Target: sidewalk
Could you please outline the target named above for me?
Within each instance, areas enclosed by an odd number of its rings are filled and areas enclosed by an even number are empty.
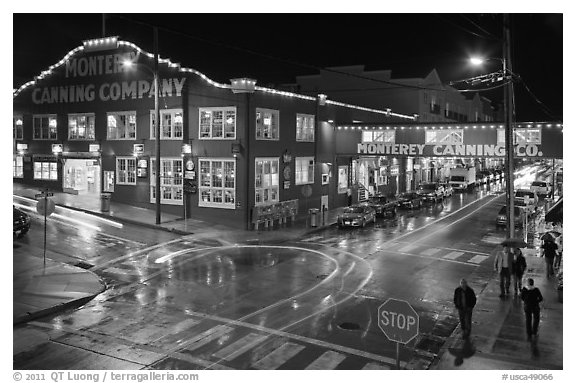
[[[563,304],[559,302],[556,287],[556,278],[546,279],[544,258],[526,255],[528,268],[524,279],[533,278],[536,286],[541,290],[544,300],[542,304],[539,337],[533,344],[527,341],[523,308],[521,299],[511,296],[503,300],[498,297],[500,293],[499,280],[495,275],[483,292],[476,291],[479,300],[474,310],[471,339],[469,343],[463,342],[459,326],[446,342],[431,369],[446,370],[546,370],[563,369]]]
[[[58,262],[47,258],[45,270],[41,253],[24,257],[14,257],[13,276],[13,323],[17,324],[70,307],[83,305],[106,288],[96,274],[81,268]],[[161,225],[155,225],[155,211],[110,201],[110,212],[100,212],[100,200],[93,197],[54,192],[53,200],[56,205],[106,218],[123,223],[128,223],[168,231],[176,234],[220,238],[233,243],[277,243],[298,238],[307,233],[317,231],[336,223],[338,213],[344,208],[327,211],[320,219],[317,227],[310,227],[306,216],[298,217],[295,222],[256,231],[249,231],[218,224],[208,224],[204,221],[189,219],[185,220],[178,216],[163,213]],[[13,194],[19,196],[33,199],[40,191],[17,184],[13,184]]]

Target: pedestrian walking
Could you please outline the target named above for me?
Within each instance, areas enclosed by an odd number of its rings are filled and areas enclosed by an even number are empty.
[[[538,336],[538,332],[540,317],[540,304],[543,300],[542,294],[538,288],[534,286],[534,280],[530,277],[527,281],[527,287],[522,288],[521,298],[524,303],[524,309],[526,321],[526,329],[528,340]]]
[[[471,332],[472,318],[472,311],[476,303],[476,295],[472,288],[468,286],[466,279],[461,279],[460,284],[455,290],[454,295],[454,304],[458,311],[462,332],[465,339],[469,338]]]
[[[543,245],[541,246],[544,251],[544,255],[546,263],[547,269],[547,278],[551,278],[554,274],[554,270],[553,266],[554,260],[557,254],[558,245],[554,241],[547,237],[544,241]]]
[[[563,246],[563,234],[560,234],[556,239],[556,243],[558,247],[556,256],[554,260],[554,269],[559,270],[562,262]]]
[[[509,294],[509,290],[511,281],[511,272],[512,266],[513,256],[508,247],[504,246],[502,249],[497,252],[494,263],[494,268],[498,273],[500,277],[500,293],[499,297],[503,298],[505,295]]]
[[[522,279],[527,266],[526,260],[519,247],[514,250],[512,272],[515,295],[520,293],[522,290]]]
[[[347,196],[347,205],[350,206],[352,205],[352,192],[350,188],[348,188],[346,192]]]

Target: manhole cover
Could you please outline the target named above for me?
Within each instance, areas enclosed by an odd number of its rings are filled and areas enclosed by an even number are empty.
[[[346,322],[339,324],[338,327],[345,330],[360,330],[360,328],[359,324],[351,322]]]
[[[323,280],[327,278],[328,276],[328,274],[321,274],[316,276],[317,279],[321,279]]]

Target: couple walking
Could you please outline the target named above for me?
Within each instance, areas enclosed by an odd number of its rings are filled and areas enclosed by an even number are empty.
[[[494,268],[498,273],[500,277],[500,293],[499,297],[502,298],[509,294],[511,279],[512,276],[514,284],[514,289],[516,296],[522,289],[522,278],[527,267],[526,260],[520,249],[516,247],[512,253],[507,246],[505,247],[497,253],[494,262]]]

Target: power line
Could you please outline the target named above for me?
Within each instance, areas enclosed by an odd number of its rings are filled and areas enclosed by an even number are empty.
[[[119,15],[110,15],[108,16],[112,16],[133,22],[138,24],[150,27],[156,27],[160,30],[185,37],[226,48],[243,52],[273,60],[283,62],[289,64],[319,71],[324,71],[361,79],[395,86],[403,88],[409,88],[423,90],[445,91],[445,89],[439,88],[432,88],[415,85],[411,85],[390,81],[378,79],[328,68],[323,68],[313,65],[300,62],[294,60],[281,58],[255,51],[250,49],[219,42],[196,36],[183,32],[164,27],[157,26],[150,23]]]
[[[433,14],[437,17],[462,30],[467,33],[480,38],[487,40],[492,40],[492,38],[485,36],[481,35],[466,28],[448,19],[443,17],[438,14]]]
[[[461,16],[472,24],[483,32],[485,33],[493,39],[498,40],[498,41],[502,39],[496,36],[479,25],[471,19],[469,18],[465,15],[464,14],[460,14],[460,16]]]
[[[533,99],[535,101],[541,106],[543,111],[551,118],[554,119],[558,117],[554,115],[554,114],[550,108],[549,108],[541,101],[538,98],[530,89],[523,79],[519,78],[523,86],[524,86],[528,93]]]

